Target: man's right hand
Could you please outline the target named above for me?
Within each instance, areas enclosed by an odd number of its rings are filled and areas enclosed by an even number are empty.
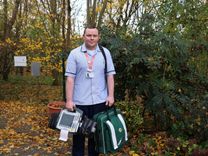
[[[65,106],[67,110],[72,111],[74,111],[75,105],[73,101],[67,101]]]

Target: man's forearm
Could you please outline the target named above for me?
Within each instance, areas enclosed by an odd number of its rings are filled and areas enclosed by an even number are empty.
[[[107,78],[108,94],[108,96],[113,97],[114,97],[114,76],[112,75],[108,75]]]
[[[67,77],[66,88],[66,100],[68,101],[72,101],[73,97],[74,82],[74,78],[72,77]]]

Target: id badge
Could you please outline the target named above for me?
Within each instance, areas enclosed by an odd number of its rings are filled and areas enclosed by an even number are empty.
[[[92,72],[87,72],[86,75],[87,78],[94,78],[94,73]]]

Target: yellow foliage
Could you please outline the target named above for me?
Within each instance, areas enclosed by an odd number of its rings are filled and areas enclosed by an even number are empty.
[[[108,3],[107,6],[107,8],[108,10],[113,8],[113,4],[112,3]]]
[[[40,39],[36,40],[32,40],[28,38],[20,38],[20,41],[15,52],[15,55],[23,55],[27,56],[27,60],[29,65],[32,62],[40,62],[42,66],[41,67],[42,71],[48,73],[54,68],[60,72],[62,72],[62,60],[57,56],[61,54],[59,53],[62,52],[63,40],[64,39],[58,38],[49,37],[42,41]],[[41,27],[41,24],[36,23],[35,27]],[[8,42],[10,42],[9,39]]]
[[[5,47],[8,48],[9,46],[9,48],[17,46],[16,45],[16,43],[12,40],[10,39],[12,38],[8,38],[4,41],[0,41],[0,45],[1,47]]]
[[[36,28],[43,29],[45,27],[39,22],[38,21],[35,25]]]
[[[96,12],[100,12],[102,8],[101,5],[98,5],[96,8]]]
[[[135,151],[129,151],[129,155],[131,155],[135,154]]]
[[[14,44],[14,42],[9,38],[7,38],[6,41],[6,43],[10,44]]]
[[[118,1],[119,5],[120,6],[124,6],[127,1],[125,0],[120,0]]]
[[[26,44],[27,42],[27,45],[30,41],[30,39],[28,38],[20,38],[20,43],[22,43]]]

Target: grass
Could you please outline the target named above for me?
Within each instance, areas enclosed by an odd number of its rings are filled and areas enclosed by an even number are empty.
[[[25,76],[17,75],[13,75],[9,76],[9,78],[8,82],[9,82],[13,84],[20,84],[35,85],[41,84],[42,85],[52,85],[53,79],[52,77],[48,76],[37,76],[23,75]],[[4,83],[6,81],[0,80],[0,83]]]
[[[27,75],[23,76],[17,75],[11,75],[8,81],[0,80],[0,100],[14,100],[27,101],[35,103],[43,103],[45,104],[51,101],[56,100],[62,100],[63,98],[63,87],[62,85],[56,86],[52,86],[53,80],[53,78],[49,76],[32,77],[32,76]],[[48,93],[52,94],[50,95],[52,96],[47,96]]]

